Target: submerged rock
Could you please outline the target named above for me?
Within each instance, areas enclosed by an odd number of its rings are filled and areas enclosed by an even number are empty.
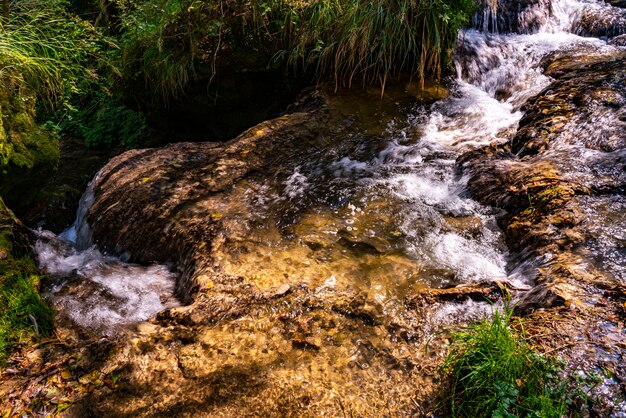
[[[408,88],[403,99],[388,91],[380,111],[380,92],[359,92],[372,99],[353,103],[354,92],[345,96],[313,91],[301,97],[285,116],[259,124],[228,143],[178,143],[163,148],[130,151],[109,161],[94,183],[95,200],[87,216],[97,243],[110,253],[130,253],[137,262],[174,261],[182,271],[177,294],[188,305],[165,310],[131,336],[131,344],[122,347],[110,362],[122,370],[118,388],[97,390],[71,409],[77,415],[124,416],[152,416],[173,413],[179,416],[311,416],[332,415],[343,409],[347,414],[407,416],[418,415],[436,398],[438,371],[447,342],[443,332],[433,338],[430,333],[447,322],[434,319],[446,296],[427,304],[409,303],[430,281],[449,280],[449,287],[458,281],[453,270],[408,257],[401,244],[406,238],[397,220],[404,200],[385,195],[349,200],[347,179],[365,179],[368,159],[384,150],[382,136],[395,112],[405,111],[403,100],[415,103],[414,92]],[[469,228],[469,235],[479,236],[485,232],[479,215],[446,212],[445,217],[432,210],[426,225],[440,225],[451,236]],[[463,321],[471,312],[488,313],[490,304],[449,296],[455,300],[477,305],[463,308],[454,321]],[[490,285],[489,290],[475,290],[470,296],[492,294],[494,301],[502,294]],[[312,182],[326,187],[307,187]]]

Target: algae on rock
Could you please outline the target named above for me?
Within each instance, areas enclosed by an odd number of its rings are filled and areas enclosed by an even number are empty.
[[[25,209],[35,198],[39,189],[56,169],[59,158],[59,141],[53,133],[37,125],[35,121],[35,98],[28,91],[22,83],[13,79],[0,79],[0,195],[16,210]]]

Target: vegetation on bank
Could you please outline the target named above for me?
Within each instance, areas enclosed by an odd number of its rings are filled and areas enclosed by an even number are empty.
[[[11,2],[9,17],[3,19],[0,34],[0,86],[36,100],[38,122],[48,121],[62,132],[83,138],[88,146],[114,146],[119,144],[127,148],[140,146],[147,132],[147,120],[137,103],[156,103],[159,107],[179,97],[192,81],[216,83],[216,76],[220,69],[240,73],[290,68],[297,77],[331,78],[338,83],[350,84],[354,81],[384,85],[388,79],[400,73],[408,73],[420,78],[439,75],[446,66],[459,30],[467,22],[476,5],[475,0],[374,0],[325,0],[313,2],[298,0],[48,0],[33,0],[26,2]]]
[[[319,1],[283,0],[248,1],[240,0],[152,0],[127,1],[118,0],[120,12],[122,62],[125,78],[154,88],[155,99],[166,101],[181,94],[189,82],[198,78],[212,81],[221,66],[229,66],[231,70],[243,72],[268,68],[291,68],[295,74],[332,79],[337,83],[350,85],[354,80],[383,86],[388,79],[400,73],[408,73],[423,79],[427,76],[439,76],[448,63],[460,28],[467,23],[477,4],[474,0],[431,0],[427,1],[409,0],[323,0]]]
[[[51,133],[64,133],[84,138],[87,146],[110,146],[120,144],[127,147],[139,146],[145,130],[145,121],[141,113],[126,106],[120,89],[121,73],[118,68],[120,51],[115,40],[106,35],[104,30],[70,12],[71,2],[64,0],[35,0],[26,2],[12,2],[8,19],[4,19],[0,31],[0,87],[8,95],[19,96],[22,101],[29,100],[33,103],[31,107],[36,110],[31,116],[41,125],[48,127]],[[3,119],[11,119],[11,109],[3,108],[2,113]],[[9,142],[16,141],[9,129],[5,129]]]
[[[15,345],[21,342],[31,341],[33,337],[47,335],[52,331],[53,317],[53,311],[41,298],[38,291],[40,277],[36,265],[27,253],[20,254],[19,248],[15,248],[14,241],[18,222],[0,198],[0,364],[5,360]]]
[[[290,68],[300,77],[330,78],[349,85],[355,80],[384,85],[389,78],[400,73],[408,73],[422,78],[429,75],[439,75],[445,67],[460,28],[466,23],[475,7],[474,0],[451,1],[381,0],[364,2],[359,0],[325,0],[317,2],[294,0],[249,1],[245,0],[109,0],[105,1],[71,0],[34,0],[26,2],[12,2],[8,19],[3,19],[0,34],[0,86],[9,93],[36,100],[37,122],[46,122],[60,132],[83,138],[88,146],[120,146],[128,148],[140,146],[148,132],[146,116],[136,105],[129,107],[127,101],[153,102],[160,106],[180,96],[191,82],[199,80],[212,84],[219,69],[236,72],[265,71],[269,68]],[[84,20],[72,11],[78,11],[92,20]]]
[[[491,320],[485,320],[454,334],[452,348],[443,369],[449,372],[452,382],[450,397],[450,409],[453,417],[482,417],[505,418],[521,417],[558,418],[568,415],[573,405],[585,398],[584,392],[578,387],[569,387],[572,383],[564,378],[563,364],[555,359],[546,357],[535,352],[527,343],[522,336],[510,326],[511,311],[504,314],[496,311]]]

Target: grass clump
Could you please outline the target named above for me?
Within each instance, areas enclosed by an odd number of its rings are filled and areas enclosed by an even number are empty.
[[[535,352],[515,330],[510,327],[511,312],[504,314],[496,311],[491,321],[485,320],[453,335],[453,348],[446,361],[444,369],[450,372],[452,381],[450,400],[451,416],[456,417],[516,417],[559,418],[566,415],[574,396],[580,396],[580,391],[572,391],[573,395],[568,395],[567,383],[559,376],[563,366],[557,360],[545,357]]]
[[[384,86],[387,80],[401,73],[407,73],[423,79],[428,76],[438,77],[447,65],[460,28],[467,24],[478,3],[474,0],[229,0],[147,0],[131,2],[118,0],[121,22],[122,67],[128,80],[142,81],[154,89],[156,99],[166,101],[181,94],[188,83],[196,79],[214,79],[220,65],[228,65],[231,70],[242,72],[264,68],[292,68],[299,75],[333,79],[338,83],[350,85],[353,80]]]
[[[34,336],[46,336],[52,331],[53,321],[53,311],[41,298],[37,290],[39,285],[39,275],[23,273],[0,278],[0,362],[6,358],[15,344],[26,341],[30,341]],[[26,264],[32,263],[32,259],[20,260],[19,263]]]
[[[315,2],[287,0],[268,0],[264,2],[253,2],[255,21],[261,23],[261,28],[284,38],[287,48],[283,53],[292,66],[312,67],[318,77],[330,76],[337,82],[349,84],[356,77],[367,83],[379,83],[383,87],[388,78],[403,72],[418,76],[423,81],[427,75],[440,76],[442,68],[447,64],[459,30],[466,24],[478,4],[472,0],[449,1],[445,0],[324,0]]]

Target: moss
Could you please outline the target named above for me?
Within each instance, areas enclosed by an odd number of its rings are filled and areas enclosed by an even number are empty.
[[[15,244],[20,224],[13,214],[0,199],[0,363],[4,360],[18,343],[32,340],[34,337],[47,335],[52,331],[53,311],[42,299],[38,292],[40,281],[40,275],[35,263],[29,254],[19,254]]]
[[[534,193],[528,193],[529,204],[529,208],[543,214],[550,213],[564,206],[572,197],[575,193],[573,189],[563,184],[556,184],[558,185],[542,188]]]
[[[40,188],[56,169],[60,156],[59,142],[55,134],[37,125],[34,118],[35,112],[35,101],[26,91],[23,86],[0,79],[0,194],[10,206],[20,210],[30,205],[35,198]]]

